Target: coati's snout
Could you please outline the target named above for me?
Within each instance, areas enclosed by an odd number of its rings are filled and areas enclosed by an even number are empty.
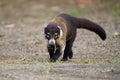
[[[46,40],[47,38],[48,40],[48,44],[51,45],[55,45],[56,44],[56,40],[60,37],[60,28],[55,24],[48,24],[46,28],[44,30]]]
[[[53,38],[49,40],[48,43],[48,44],[52,46],[53,45],[55,45],[55,38],[54,40]]]

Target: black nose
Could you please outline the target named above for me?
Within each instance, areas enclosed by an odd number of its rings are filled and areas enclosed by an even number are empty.
[[[50,45],[55,45],[54,42],[51,41],[49,44]]]

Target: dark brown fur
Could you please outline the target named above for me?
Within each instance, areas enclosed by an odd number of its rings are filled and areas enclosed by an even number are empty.
[[[56,41],[55,45],[54,45],[56,48],[56,52],[54,53],[50,51],[49,51],[49,47],[48,50],[51,55],[51,53],[52,53],[51,60],[51,61],[55,61],[59,58],[62,53],[64,53],[63,58],[62,60],[66,61],[68,58],[69,56],[70,60],[73,56],[72,48],[73,44],[74,41],[76,36],[76,32],[77,28],[83,28],[94,32],[100,36],[102,40],[105,40],[106,38],[106,34],[103,28],[99,25],[89,20],[81,18],[77,18],[69,15],[67,14],[61,14],[59,15],[51,21],[50,22],[47,27],[48,28],[51,24],[55,24],[57,28],[57,26],[59,26],[63,33]],[[53,51],[55,51],[54,48]]]

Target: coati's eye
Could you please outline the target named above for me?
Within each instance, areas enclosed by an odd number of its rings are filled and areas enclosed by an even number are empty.
[[[44,36],[48,39],[50,39],[51,38],[50,33],[48,33]]]
[[[59,34],[57,33],[55,33],[54,37],[55,39],[59,38]]]
[[[48,35],[46,35],[46,38],[49,39],[51,37]]]
[[[57,39],[58,37],[56,34],[54,38]]]

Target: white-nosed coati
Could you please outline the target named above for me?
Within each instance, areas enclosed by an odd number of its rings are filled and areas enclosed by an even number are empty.
[[[65,61],[68,59],[69,56],[70,60],[73,56],[72,48],[73,44],[74,41],[76,36],[76,32],[77,28],[83,28],[94,32],[99,35],[102,40],[105,40],[106,38],[106,34],[103,28],[99,25],[89,20],[81,18],[74,17],[70,15],[66,14],[62,13],[64,14],[60,14],[57,16],[52,20],[48,23],[47,27],[45,27],[44,31],[46,39],[48,39],[48,44],[47,46],[50,57],[51,62],[52,61],[55,61],[60,57],[62,53],[64,53],[63,58],[62,60]]]

